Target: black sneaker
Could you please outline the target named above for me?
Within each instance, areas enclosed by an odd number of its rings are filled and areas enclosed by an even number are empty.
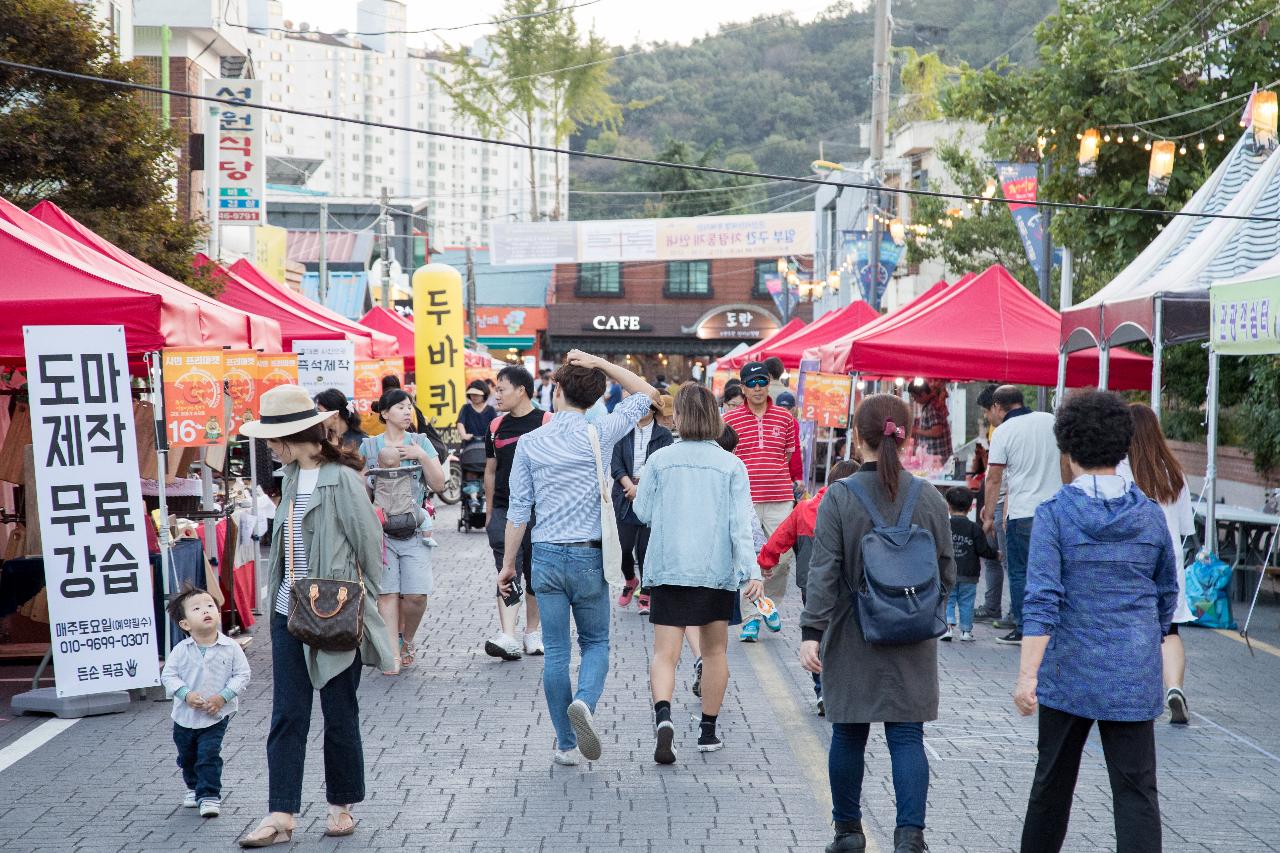
[[[1166,702],[1171,714],[1170,723],[1177,725],[1189,725],[1189,716],[1186,698],[1181,689],[1174,687],[1167,691]]]
[[[821,717],[825,717],[825,703],[823,697],[819,696],[816,701],[817,716]]]
[[[692,692],[695,697],[701,698],[701,683],[703,668],[702,658],[698,657],[693,664],[694,674],[694,679],[691,688]]]
[[[1024,636],[1015,629],[1006,635],[1001,637],[996,638],[995,642],[1008,645],[1020,645]]]
[[[975,609],[973,616],[975,620],[987,621],[1000,620],[1002,614],[998,612],[989,610],[983,606]]]
[[[674,736],[674,726],[670,720],[664,720],[657,725],[656,730],[657,743],[655,748],[654,759],[657,764],[673,764],[676,760],[676,751],[673,746]]]
[[[720,750],[724,744],[714,732],[708,733],[704,732],[699,738],[697,742],[697,747],[700,752],[712,752]]]

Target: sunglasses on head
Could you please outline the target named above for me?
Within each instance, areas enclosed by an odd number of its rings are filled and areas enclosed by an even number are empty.
[[[742,383],[745,387],[752,388],[757,388],[766,387],[769,383],[769,379],[757,377],[745,381]]]

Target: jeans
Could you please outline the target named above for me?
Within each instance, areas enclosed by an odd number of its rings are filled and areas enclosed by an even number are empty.
[[[198,729],[188,728],[175,723],[173,727],[173,738],[178,751],[177,762],[188,790],[194,791],[198,801],[220,798],[223,761],[220,752],[224,736],[231,718],[227,717],[212,726]]]
[[[1083,749],[1094,721],[1042,705],[1039,709],[1038,759],[1021,840],[1021,853],[1059,853],[1065,839]],[[1127,722],[1097,721],[1112,792],[1117,853],[1160,853],[1161,833],[1156,773],[1156,759],[1153,721]]]
[[[892,723],[887,721],[884,725],[891,759],[892,775],[897,809],[896,826],[924,829],[929,779],[929,767],[923,744],[923,722]],[[860,821],[862,817],[860,802],[864,771],[864,755],[870,727],[867,723],[835,723],[833,729],[829,758],[829,773],[833,804],[833,820],[844,822]]]
[[[959,611],[959,625],[962,631],[972,631],[973,625],[973,617],[977,588],[976,582],[969,582],[959,581],[949,593],[946,605],[946,618],[948,625],[956,625],[956,611]]]
[[[293,814],[300,811],[305,757],[315,691],[309,677],[302,643],[287,631],[287,616],[273,612],[271,625],[273,694],[271,722],[267,741],[269,811]],[[323,749],[327,802],[332,805],[351,805],[365,798],[364,767],[357,693],[361,675],[361,660],[358,650],[354,661],[348,669],[330,680],[319,691],[324,724]]]
[[[610,612],[609,589],[604,577],[601,551],[593,548],[569,547],[548,543],[533,543],[532,585],[540,603],[545,651],[543,685],[549,712],[556,734],[557,750],[569,750],[576,747],[576,736],[568,718],[567,707],[579,698],[594,712],[603,690],[609,666],[609,644]],[[577,691],[573,687],[571,676],[570,615],[577,628],[581,659]]]
[[[1008,571],[1011,612],[1017,633],[1021,634],[1023,629],[1023,601],[1025,593],[1030,542],[1034,518],[1026,518],[1012,519],[1007,522],[1006,539],[1007,571]]]
[[[627,581],[638,577],[643,581],[643,568],[651,531],[648,526],[627,524],[618,524],[622,558],[621,570]]]
[[[998,503],[994,511],[994,524],[997,548],[1002,557],[997,560],[982,559],[982,573],[985,578],[984,598],[983,607],[994,616],[1003,616],[1002,599],[1005,576],[1005,563],[1007,559],[1007,551],[1003,518],[1003,505]]]

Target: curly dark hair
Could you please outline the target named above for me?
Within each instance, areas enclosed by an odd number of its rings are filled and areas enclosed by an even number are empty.
[[[1089,391],[1071,395],[1060,407],[1056,416],[1054,431],[1058,448],[1079,466],[1088,469],[1115,467],[1128,454],[1134,431],[1134,420],[1129,407],[1120,396],[1112,392]]]

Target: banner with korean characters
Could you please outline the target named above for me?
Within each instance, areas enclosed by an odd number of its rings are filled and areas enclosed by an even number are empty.
[[[297,353],[259,354],[257,361],[257,376],[256,383],[257,389],[254,410],[254,417],[260,416],[260,403],[262,394],[278,385],[299,384],[299,362]]]
[[[415,271],[412,279],[415,332],[415,348],[416,402],[428,420],[438,428],[448,428],[456,423],[460,410],[465,382],[464,343],[465,330],[464,325],[465,308],[460,273],[450,265],[436,263],[423,266]]]
[[[121,326],[26,326],[24,332],[37,492],[49,611],[56,694],[65,697],[149,687],[160,684],[153,597],[124,332]]]
[[[218,119],[216,160],[218,191],[217,208],[219,222],[246,225],[267,225],[265,205],[267,155],[265,148],[265,117],[259,107],[264,101],[262,80],[236,78],[232,79],[210,79],[205,81],[205,95],[230,101],[217,107]]]
[[[801,380],[802,396],[800,402],[800,420],[814,423],[817,427],[847,429],[852,381],[850,375],[815,372],[805,372]]]
[[[404,358],[400,357],[375,359],[359,359],[355,361],[355,390],[354,403],[357,411],[361,416],[368,415],[372,410],[372,404],[380,398],[382,393],[382,379],[386,376],[396,376],[402,388],[405,386]]]
[[[224,443],[227,432],[223,399],[224,355],[223,350],[206,348],[173,348],[162,350],[162,357],[166,432],[171,447],[205,447]]]
[[[381,370],[383,376],[392,375],[396,376],[403,388],[406,384],[405,358],[401,357],[381,358]]]
[[[292,349],[297,355],[298,384],[305,388],[312,397],[329,388],[339,389],[349,400],[355,397],[355,343],[349,340],[293,340]]]
[[[231,401],[231,416],[228,425],[228,434],[232,437],[238,436],[240,427],[244,422],[257,419],[258,369],[258,352],[251,350],[233,350],[224,352],[224,388]]]

